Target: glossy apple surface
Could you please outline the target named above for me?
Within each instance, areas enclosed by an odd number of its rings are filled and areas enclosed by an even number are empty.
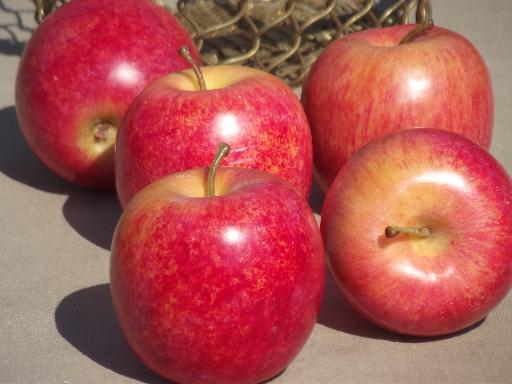
[[[139,192],[125,209],[114,235],[110,273],[113,304],[121,327],[130,345],[147,366],[167,379],[181,383],[257,383],[269,379],[285,369],[303,346],[315,323],[323,291],[323,248],[319,229],[306,200],[290,185],[278,177],[261,171],[241,168],[220,168],[216,180],[217,196],[205,197],[205,169],[186,171],[160,179]]]
[[[492,136],[494,106],[490,77],[484,61],[473,45],[460,35],[445,29],[436,27],[419,35],[407,44],[398,44],[415,26],[408,25],[377,29],[372,29],[347,36],[332,43],[326,48],[312,68],[303,89],[303,103],[313,134],[315,177],[324,193],[336,176],[337,172],[356,150],[371,140],[400,129],[423,127],[438,127],[461,134],[488,148]]]
[[[312,177],[312,140],[308,122],[298,98],[286,84],[277,78],[262,71],[242,66],[215,66],[202,68],[207,90],[202,92],[191,69],[163,77],[151,83],[134,101],[123,120],[116,144],[116,181],[118,194],[122,205],[126,205],[135,193],[151,182],[169,174],[187,169],[208,166],[218,142],[223,141],[229,144],[232,149],[229,157],[224,160],[225,165],[258,169],[279,175],[297,188],[302,195],[308,196]]]
[[[197,59],[198,53],[186,31],[170,13],[150,0],[129,0],[110,2],[95,0],[80,0],[65,4],[45,19],[35,32],[26,47],[19,66],[16,85],[16,107],[21,129],[29,145],[38,157],[55,173],[79,185],[95,188],[113,188],[115,184],[114,169],[114,148],[116,128],[132,99],[150,81],[164,74],[189,67],[188,63],[177,53],[177,48],[187,45]]]
[[[451,333],[474,324],[483,318],[504,298],[512,283],[512,189],[511,180],[504,170],[484,148],[459,135],[439,130],[417,129],[400,131],[372,142],[354,154],[341,170],[327,194],[322,212],[321,227],[328,263],[338,285],[348,300],[367,318],[381,326],[397,332],[414,335],[429,336]],[[428,229],[430,235],[423,237],[402,233],[390,239],[384,235],[387,226],[402,226]]]

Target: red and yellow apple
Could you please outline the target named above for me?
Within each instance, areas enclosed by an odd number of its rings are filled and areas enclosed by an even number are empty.
[[[29,145],[38,157],[55,173],[77,184],[89,187],[106,189],[114,187],[114,145],[117,126],[131,101],[149,81],[167,73],[186,68],[190,65],[177,53],[177,49],[184,45],[188,46],[195,58],[199,59],[198,52],[186,31],[170,13],[150,0],[127,0],[111,2],[100,0],[70,1],[48,16],[34,33],[26,47],[19,66],[16,85],[16,107],[21,129]]]
[[[258,169],[278,175],[295,186],[304,197],[309,195],[312,177],[312,140],[308,122],[298,98],[286,84],[273,75],[252,68],[232,65],[205,67],[201,69],[206,89],[200,89],[196,76],[192,69],[162,77],[148,85],[133,102],[122,122],[116,145],[116,182],[118,195],[123,206],[142,188],[163,176],[188,169],[208,166],[218,142],[223,141],[232,146],[231,154],[225,161],[225,165]]]
[[[484,148],[459,135],[441,130],[423,129],[411,129],[397,132],[371,142],[355,153],[340,171],[326,196],[322,212],[321,227],[328,264],[337,284],[350,303],[368,319],[392,331],[413,335],[428,336],[447,334],[474,324],[486,316],[508,293],[512,281],[512,183],[506,172]]]
[[[461,134],[488,148],[492,136],[494,107],[490,76],[482,57],[471,43],[457,33],[437,27],[410,36],[413,40],[399,44],[416,27],[411,25],[372,29],[349,35],[330,44],[320,56],[311,69],[303,89],[303,104],[312,130],[315,171],[315,177],[324,193],[336,176],[337,172],[356,150],[371,140],[400,129],[423,127],[437,127]]]
[[[271,378],[283,370],[299,352],[307,339],[315,323],[323,292],[323,247],[319,230],[307,202],[290,184],[278,177],[258,170],[239,168],[219,168],[215,181],[217,194],[207,195],[206,180],[208,169],[189,170],[159,179],[138,192],[125,209],[116,229],[113,241],[110,271],[112,298],[116,314],[122,329],[133,350],[148,367],[169,380],[184,383],[258,383]]]

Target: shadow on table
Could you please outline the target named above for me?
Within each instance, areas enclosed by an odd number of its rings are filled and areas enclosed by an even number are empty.
[[[35,22],[33,18],[35,9],[26,7],[22,9],[19,8],[19,4],[15,4],[14,8],[7,6],[3,0],[0,0],[0,13],[7,15],[4,19],[8,19],[13,21],[5,22],[0,25],[0,30],[9,36],[9,39],[0,39],[0,54],[21,56],[24,48],[24,41],[21,41],[25,38],[27,33],[32,33],[35,27]],[[27,17],[30,17],[30,22],[27,21]],[[22,36],[24,33],[25,37]]]
[[[110,250],[111,243],[116,224],[122,212],[122,210],[115,192],[101,192],[84,189],[78,189],[70,194],[62,208],[63,214],[66,220],[81,236],[102,248]]]
[[[324,195],[320,188],[315,180],[313,180],[311,189],[309,197],[309,203],[311,208],[313,212],[317,214],[321,214],[321,211],[325,196]]]
[[[125,339],[117,322],[112,304],[109,284],[102,284],[83,289],[72,293],[62,300],[55,311],[55,321],[57,330],[68,342],[85,355],[99,364],[121,375],[150,384],[162,384],[166,382],[144,366],[132,351]]]
[[[19,41],[8,40],[4,39],[0,39],[0,54],[21,56],[22,53],[24,48],[24,43]]]
[[[37,159],[28,146],[20,130],[14,105],[4,108],[0,109],[0,171],[8,177],[12,179],[37,189],[52,193],[65,194],[71,193],[75,187],[52,173],[42,162]]]
[[[68,223],[82,236],[93,243],[109,251],[112,237],[117,221],[121,213],[121,209],[115,192],[99,192],[77,187],[55,175],[40,161],[36,158],[27,144],[20,130],[14,105],[0,110],[0,171],[11,179],[40,190],[52,193],[69,195],[63,207],[63,214]]]
[[[433,337],[417,337],[397,334],[386,330],[368,321],[357,312],[340,293],[328,271],[326,271],[326,279],[324,299],[318,316],[317,323],[338,331],[362,337],[392,341],[397,342],[413,343],[428,342],[452,338],[466,333],[480,326],[485,320],[485,318],[473,325],[465,329],[448,335]]]

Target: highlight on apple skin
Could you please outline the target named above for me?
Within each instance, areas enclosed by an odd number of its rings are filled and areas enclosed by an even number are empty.
[[[321,229],[328,264],[338,286],[345,297],[364,317],[389,330],[412,335],[431,336],[447,334],[466,328],[484,318],[506,296],[512,282],[512,187],[510,177],[492,156],[481,146],[459,135],[441,130],[425,129],[411,129],[397,132],[371,142],[356,152],[340,171],[327,194],[322,211]]]
[[[474,46],[460,34],[436,26],[417,34],[408,42],[400,44],[401,40],[418,27],[414,24],[370,29],[352,34],[332,42],[322,53],[312,67],[304,86],[302,96],[303,105],[312,130],[315,173],[315,178],[325,193],[342,166],[357,149],[372,140],[397,130],[409,128],[434,127],[461,134],[489,149],[493,129],[494,111],[493,93],[490,76],[485,62]]]
[[[169,380],[181,383],[260,383],[281,373],[300,351],[314,327],[324,289],[324,270],[323,247],[318,226],[306,200],[287,182],[277,176],[257,170],[241,168],[219,168],[216,178],[216,195],[206,196],[207,169],[189,170],[159,179],[138,192],[127,206],[117,226],[113,241],[110,273],[113,304],[122,330],[133,350],[148,367]]]
[[[129,104],[148,82],[162,75],[189,67],[188,62],[177,53],[178,48],[186,45],[196,59],[200,60],[198,51],[184,27],[164,8],[156,5],[153,0],[125,0],[106,3],[102,0],[81,0],[66,3],[48,16],[35,31],[25,49],[19,65],[16,83],[16,109],[21,129],[30,147],[41,161],[55,173],[72,182],[82,186],[101,189],[113,189],[115,185],[114,168],[114,146],[117,127]]]

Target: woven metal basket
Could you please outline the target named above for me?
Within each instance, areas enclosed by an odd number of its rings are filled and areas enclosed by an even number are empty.
[[[334,39],[352,32],[369,28],[408,23],[412,14],[416,12],[416,23],[431,18],[430,2],[426,0],[224,0],[178,0],[176,9],[170,9],[163,0],[153,0],[158,4],[166,6],[174,13],[190,32],[200,50],[203,60],[207,65],[236,63],[250,65],[275,74],[293,86],[300,85],[312,64],[326,45]],[[70,0],[33,0],[36,9],[35,16],[38,23],[57,7]]]

